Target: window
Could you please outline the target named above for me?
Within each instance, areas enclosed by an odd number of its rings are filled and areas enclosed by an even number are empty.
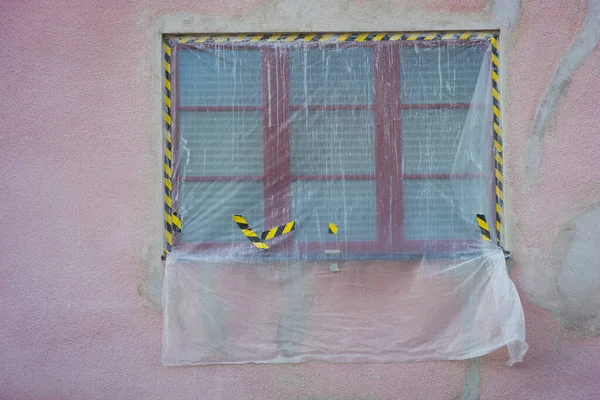
[[[275,239],[266,257],[319,258],[332,248],[350,258],[364,258],[457,252],[478,240],[479,234],[474,216],[478,213],[494,215],[494,175],[491,49],[486,36],[472,36],[470,40],[387,40],[397,35],[363,35],[372,41],[340,39],[340,35],[329,35],[332,39],[312,41],[301,35],[267,35],[256,41],[223,37],[206,40],[174,40],[171,57],[173,90],[170,110],[173,117],[173,209],[178,210],[184,225],[174,244],[207,253],[234,254],[253,248],[231,219],[234,214],[242,214],[256,232],[295,220],[296,231]],[[336,236],[327,231],[330,221],[340,227]]]

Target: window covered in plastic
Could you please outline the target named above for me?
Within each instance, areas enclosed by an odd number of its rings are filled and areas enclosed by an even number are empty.
[[[174,160],[172,185],[173,205],[183,222],[165,262],[163,353],[164,365],[189,365],[223,363],[276,363],[318,360],[330,362],[389,362],[463,359],[481,356],[506,345],[510,364],[522,360],[527,350],[523,310],[516,290],[508,275],[503,251],[495,242],[499,232],[480,232],[475,215],[484,214],[499,224],[502,210],[501,143],[497,32],[438,32],[434,33],[282,34],[174,38],[165,42],[165,84],[170,101],[165,101],[165,110],[172,113],[173,125],[164,145]]]
[[[329,44],[309,43],[207,43],[179,47],[175,53],[176,204],[185,225],[175,245],[217,257],[253,256],[291,258],[323,258],[333,249],[348,258],[402,257],[417,254],[451,254],[462,251],[480,238],[474,217],[476,213],[493,215],[493,195],[489,52],[486,42],[385,42]],[[231,218],[235,214],[243,215],[256,232],[296,220],[296,229],[290,234],[274,239],[267,255],[256,251]],[[328,231],[329,222],[340,228],[335,236]]]

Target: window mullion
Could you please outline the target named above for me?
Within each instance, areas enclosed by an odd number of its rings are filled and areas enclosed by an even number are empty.
[[[279,199],[278,218],[277,225],[289,222],[292,218],[291,211],[291,158],[290,106],[290,81],[288,49],[280,47],[276,49],[277,67],[277,110],[278,122],[276,131],[277,135],[277,169],[280,181],[278,183]],[[285,241],[289,241],[292,237],[288,236]]]
[[[388,91],[386,88],[390,61],[389,52],[387,46],[378,45],[374,49],[373,64],[374,62],[374,90],[373,103],[375,126],[375,160],[376,182],[376,196],[377,240],[378,246],[383,247],[379,250],[389,250],[392,238],[391,221],[391,185],[389,171],[387,164],[388,156],[388,151],[389,124],[387,123],[389,116],[389,108],[386,104],[388,99],[386,95]]]
[[[287,59],[287,53],[285,49],[267,48],[262,50],[263,94],[263,142],[264,184],[264,208],[266,229],[289,221],[291,217],[290,184],[291,180],[289,124],[289,69]]]
[[[398,46],[386,44],[375,47],[374,62],[374,81],[375,143],[377,187],[377,242],[384,245],[385,250],[396,252],[401,248],[403,241],[402,167],[401,129],[400,110],[400,62]]]
[[[388,96],[388,103],[390,107],[390,122],[391,126],[390,143],[387,156],[393,161],[390,166],[392,201],[392,213],[391,218],[392,224],[394,248],[397,250],[404,247],[403,205],[402,152],[402,144],[401,75],[400,69],[401,59],[399,46],[392,46],[390,49],[390,63],[387,71],[389,84],[387,87],[389,91]]]

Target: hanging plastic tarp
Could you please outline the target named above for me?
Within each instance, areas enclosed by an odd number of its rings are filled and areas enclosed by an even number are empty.
[[[272,35],[226,37],[172,38],[166,44],[169,124],[169,156],[172,160],[167,201],[182,222],[180,232],[171,231],[164,287],[163,364],[186,365],[221,363],[326,361],[337,362],[386,362],[472,358],[507,345],[511,364],[522,359],[526,350],[523,310],[516,290],[508,275],[500,239],[503,203],[502,166],[496,38],[489,33],[441,34],[421,35],[382,34]],[[483,241],[476,215],[488,215],[490,241]]]

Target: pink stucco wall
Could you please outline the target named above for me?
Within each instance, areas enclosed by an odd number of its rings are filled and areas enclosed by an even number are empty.
[[[594,254],[600,244],[596,231],[600,221],[600,177],[597,103],[600,98],[599,2],[595,0],[451,1],[334,1],[330,2],[179,0],[160,2],[156,0],[72,2],[64,0],[52,2],[8,0],[0,3],[0,38],[5,47],[0,60],[3,93],[0,99],[2,153],[0,257],[0,399],[63,398],[342,399],[568,398],[599,399],[600,391],[600,264]],[[166,31],[193,32],[199,19],[215,30],[333,30],[342,23],[345,30],[373,30],[434,29],[444,27],[502,27],[509,233],[516,262],[511,272],[524,300],[530,350],[523,363],[511,368],[504,366],[505,349],[476,361],[391,364],[336,364],[252,365],[175,368],[161,367],[161,314],[156,305],[160,295],[161,208],[159,34]]]

